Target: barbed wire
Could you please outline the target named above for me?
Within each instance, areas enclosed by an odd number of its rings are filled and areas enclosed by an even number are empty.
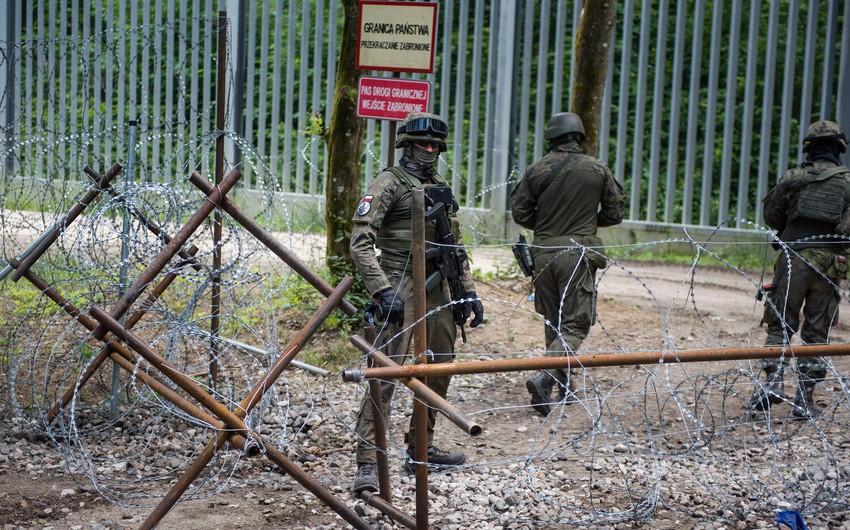
[[[818,514],[845,509],[847,486],[842,449],[847,418],[846,380],[840,362],[831,363],[825,387],[830,405],[823,417],[806,421],[790,421],[790,407],[774,407],[762,418],[747,412],[751,393],[758,384],[758,366],[739,361],[715,371],[704,365],[643,366],[616,379],[597,369],[578,369],[577,404],[553,403],[555,411],[535,428],[532,445],[504,445],[501,457],[467,464],[461,473],[488,474],[493,468],[514,467],[513,493],[550,508],[552,524],[650,520],[660,506],[689,513],[689,507],[663,495],[667,482],[689,480],[737,519],[790,504]],[[61,449],[68,465],[87,475],[106,499],[129,506],[148,505],[159,496],[142,483],[167,481],[197,454],[199,441],[209,439],[217,427],[184,413],[131,375],[121,385],[121,415],[109,420],[109,372],[101,370],[94,381],[78,386],[78,378],[95,354],[90,334],[54,304],[39,297],[10,332],[7,344],[9,395],[14,412]],[[734,285],[753,301],[762,283],[758,272],[749,272],[714,252],[705,241],[674,237],[650,244],[607,249],[611,265],[597,274],[597,322],[578,352],[579,356],[603,352],[663,351],[753,345],[759,336],[756,306],[728,318],[750,318],[743,335],[726,336],[715,307],[705,307],[703,290],[718,286],[699,282],[704,269],[722,268],[733,273]],[[103,198],[67,229],[34,270],[80,309],[117,300],[126,284],[120,269],[137,272],[157,256],[164,243],[134,221],[126,232],[121,223],[131,207],[175,230],[178,223],[203,196],[159,184],[142,184],[118,188],[117,198]],[[221,386],[205,388],[233,408],[269,363],[221,341],[215,357],[206,309],[211,274],[211,236],[204,231],[189,241],[197,246],[200,271],[184,266],[178,270],[180,279],[134,329],[182,372],[208,378],[212,359],[225,368]],[[226,216],[221,246],[226,257],[220,270],[226,310],[221,314],[230,338],[258,343],[270,350],[283,339],[276,299],[290,289],[291,276],[276,277],[277,260]],[[300,432],[286,420],[294,403],[331,403],[339,430],[354,439],[350,401],[334,397],[353,394],[328,381],[318,394],[303,395],[303,382],[294,393],[286,380],[245,421],[282,447],[300,443]],[[665,295],[627,259],[639,251],[666,244],[689,244],[695,259],[680,278],[662,278],[673,290]],[[656,324],[637,340],[614,314],[606,311],[608,293],[621,291],[630,282],[645,301],[640,310],[653,314]],[[482,296],[486,308],[505,307],[511,334],[538,335],[544,326],[558,332],[557,325],[542,318],[529,305],[525,289],[511,299]],[[214,495],[228,486],[244,458],[238,453],[225,452],[192,491],[191,498]],[[524,393],[508,402],[475,408],[474,398],[464,399],[464,411],[472,417],[529,410]],[[116,455],[116,444],[106,436],[119,428],[123,439],[141,438],[142,450],[126,457],[156,472],[149,476]],[[74,388],[74,399],[53,425],[41,423],[49,407],[69,387]],[[537,351],[460,351],[459,360],[542,355]],[[38,215],[24,220],[30,228],[49,228],[57,216]],[[492,376],[482,375],[460,384],[459,393],[469,385],[493,386]],[[391,457],[404,460],[405,444],[393,436]],[[408,410],[409,394],[399,391],[395,410]],[[581,463],[578,477],[564,471],[562,462]],[[815,483],[781,470],[802,470],[805,476],[826,477]],[[126,260],[119,259],[122,245],[129,249]],[[749,500],[746,509],[739,506],[742,495]],[[507,250],[507,245],[489,245],[489,249]],[[615,478],[604,476],[616,465]],[[3,233],[19,232],[7,224]],[[151,372],[142,361],[136,369]],[[603,249],[581,248],[585,254]],[[567,482],[571,495],[562,496]]]
[[[790,406],[779,403],[761,415],[748,410],[752,393],[761,385],[756,362],[640,365],[626,368],[576,368],[576,402],[556,401],[545,419],[532,412],[520,373],[475,374],[454,379],[449,398],[503,437],[480,442],[445,434],[476,451],[475,457],[453,474],[432,474],[436,517],[509,526],[650,522],[661,509],[736,523],[790,506],[817,517],[847,511],[850,488],[847,363],[843,357],[827,361],[828,375],[818,390],[827,406],[823,416],[793,421]],[[20,254],[50,228],[59,227],[58,238],[31,271],[85,315],[95,306],[111,308],[135,279],[164,249],[166,241],[139,221],[138,212],[172,236],[205,199],[187,180],[193,170],[209,176],[219,134],[238,148],[240,158],[226,157],[225,166],[251,175],[250,198],[239,203],[298,256],[316,266],[324,253],[324,235],[301,233],[292,222],[295,205],[278,192],[288,190],[284,175],[246,139],[229,132],[211,130],[212,106],[180,98],[170,113],[155,114],[146,81],[127,75],[120,81],[145,93],[133,150],[137,172],[130,180],[121,175],[71,224],[62,217],[92,185],[82,168],[104,171],[115,161],[128,162],[123,148],[130,132],[129,124],[78,124],[70,119],[27,121],[26,133],[4,147],[2,159],[14,158],[15,172],[5,172],[0,240],[6,261]],[[163,375],[142,359],[115,379],[109,362],[84,383],[81,377],[106,345],[37,288],[5,280],[3,288],[9,303],[3,352],[9,407],[32,433],[49,441],[72,471],[87,478],[107,501],[126,506],[153,506],[222,427],[190,413],[148,385],[146,377]],[[186,243],[198,247],[192,263],[169,264],[157,278],[174,272],[176,281],[149,307],[134,306],[124,320],[145,312],[131,330],[229,410],[239,410],[245,397],[308,318],[319,297],[273,253],[224,213],[221,239],[215,242],[210,219]],[[719,250],[737,243],[720,240],[717,234],[669,238],[644,244],[564,247],[587,255],[605,252],[610,264],[595,277],[596,323],[576,354],[660,352],[674,356],[684,350],[753,346],[762,343],[757,296],[771,262],[799,255],[787,247],[767,252],[756,271],[725,258]],[[355,411],[364,386],[343,383],[336,373],[324,380],[300,371],[287,371],[244,419],[249,428],[299,462],[314,463],[335,452],[353,452]],[[515,288],[507,293],[494,284],[480,297],[493,316],[485,324],[485,336],[457,349],[457,360],[511,359],[543,356],[543,329],[561,333],[557,323],[545,321],[529,303],[530,285],[512,262],[509,246],[490,230],[486,214],[473,211],[464,227],[480,284],[488,284],[488,273]],[[97,84],[97,62],[113,53],[117,39],[141,38],[154,55],[158,38],[170,31],[185,40],[187,24],[179,23],[111,31],[83,39],[21,43],[19,53],[38,58],[41,70],[53,70],[49,49],[67,47],[66,60],[82,64],[80,84]],[[182,500],[205,498],[252,479],[263,466],[231,446],[217,454]],[[399,434],[406,429],[413,398],[403,386],[395,394],[388,453],[394,464],[405,463],[407,446]],[[634,257],[670,246],[685,247],[692,261],[660,278],[644,270]],[[63,104],[55,86],[41,102],[25,101],[23,108],[42,108],[41,115],[59,116]],[[210,290],[214,280],[221,287],[220,329],[211,332]],[[713,303],[718,289],[750,301],[745,308]],[[483,503],[457,503],[451,494],[457,490],[482,492]],[[296,154],[313,170],[322,169],[308,154],[318,139],[310,138]],[[490,185],[476,193],[475,205],[514,181],[516,169],[507,183]],[[47,421],[51,407],[70,390],[70,400],[52,423]],[[728,224],[744,224],[773,242],[771,231],[750,221],[733,219]],[[835,324],[836,341],[845,341],[847,327]],[[91,57],[89,49],[104,41],[107,50]],[[189,94],[186,77],[179,75],[180,93]],[[353,457],[334,462],[353,471]],[[412,500],[405,496],[398,506],[412,512]],[[204,49],[186,39],[187,54]],[[222,265],[213,266],[214,250],[222,251]],[[348,368],[365,368],[366,359],[361,357]],[[721,280],[710,278],[716,269],[726,273]],[[237,346],[250,343],[265,355]],[[393,475],[395,487],[407,477]],[[845,287],[835,285],[845,301]]]
[[[627,521],[648,521],[661,506],[692,516],[735,522],[792,507],[815,515],[846,512],[847,460],[840,446],[847,443],[842,429],[848,418],[846,359],[828,360],[829,374],[824,381],[829,406],[823,416],[802,421],[792,416],[793,407],[778,405],[759,415],[748,408],[754,391],[759,388],[759,364],[748,361],[687,364],[641,365],[633,371],[590,368],[577,370],[577,403],[553,401],[554,412],[542,420],[526,444],[501,443],[499,458],[479,458],[464,467],[462,475],[484,478],[507,466],[516,477],[511,484],[512,495],[521,490],[535,506],[530,519],[513,519],[498,511],[490,513],[497,522],[513,525],[610,524]],[[597,278],[596,293],[623,292],[622,282],[632,282],[643,299],[639,310],[653,313],[659,323],[636,340],[620,319],[621,305],[599,302],[596,325],[577,353],[579,364],[583,355],[653,351],[671,352],[718,347],[750,347],[764,335],[758,331],[760,315],[738,309],[732,318],[750,318],[742,330],[731,337],[713,321],[711,311],[701,310],[702,289],[718,288],[713,284],[701,285],[696,276],[704,267],[731,271],[736,284],[721,286],[744,291],[743,299],[755,299],[762,284],[757,272],[748,272],[706,248],[706,241],[680,238],[621,249]],[[483,383],[491,392],[506,383],[487,374],[454,378],[465,414],[473,418],[481,416],[504,422],[537,423],[509,413],[520,410],[530,415],[522,381],[510,378],[517,392],[497,391],[499,397],[510,401],[484,408],[489,401],[475,388]],[[670,268],[684,277],[646,278],[623,256],[672,242],[690,245],[695,257],[690,267]],[[540,324],[557,332],[557,326],[537,315],[520,294],[521,302],[482,296],[485,308],[505,306],[511,316],[509,323],[496,322],[500,335],[510,336],[542,331]],[[544,351],[511,351],[470,351],[458,354],[459,361],[540,356]],[[694,510],[688,502],[695,492],[715,506],[711,512]],[[411,396],[401,385],[393,410],[411,410]],[[404,461],[406,444],[392,437],[389,457]],[[408,415],[394,421],[395,432],[404,432]],[[672,293],[657,293],[652,280],[661,280]],[[540,503],[550,507],[549,517],[541,516]],[[693,330],[683,336],[676,332],[686,326]],[[679,489],[674,498],[664,493]],[[693,336],[700,326],[702,337]],[[479,379],[468,384],[467,377]]]

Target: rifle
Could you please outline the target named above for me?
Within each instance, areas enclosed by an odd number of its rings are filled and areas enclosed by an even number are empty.
[[[424,213],[426,222],[436,220],[436,227],[437,241],[430,245],[425,254],[427,260],[435,260],[436,270],[430,274],[426,280],[426,292],[430,292],[442,279],[447,280],[452,301],[452,310],[455,324],[460,327],[463,342],[466,343],[464,304],[461,302],[464,298],[465,293],[461,279],[464,274],[464,263],[467,258],[465,249],[457,245],[455,236],[451,230],[451,226],[444,202],[438,202]]]

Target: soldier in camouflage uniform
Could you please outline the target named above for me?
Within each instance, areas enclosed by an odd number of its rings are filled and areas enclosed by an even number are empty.
[[[624,191],[602,161],[582,153],[581,145],[585,138],[583,124],[577,115],[566,112],[556,114],[548,121],[545,137],[549,144],[549,153],[529,167],[511,195],[512,217],[518,225],[535,231],[532,252],[534,267],[535,309],[546,318],[545,331],[546,356],[561,356],[575,353],[588,333],[594,319],[594,287],[596,270],[608,264],[602,252],[602,241],[597,235],[597,228],[621,224],[624,214]],[[526,382],[532,405],[539,414],[548,415],[550,411],[551,391],[557,382],[560,402],[569,403],[574,399],[571,377],[561,369],[540,372]]]
[[[763,201],[764,219],[768,226],[777,230],[777,236],[784,244],[774,266],[774,280],[766,301],[763,322],[767,324],[766,346],[789,345],[792,335],[798,331],[803,344],[828,344],[830,326],[837,321],[840,297],[839,286],[848,269],[845,255],[846,235],[850,234],[850,170],[841,163],[839,156],[846,151],[846,137],[833,121],[817,121],[808,128],[803,144],[806,159],[802,164],[787,171]],[[798,387],[792,411],[796,418],[810,418],[822,412],[812,399],[815,385],[826,376],[824,360],[818,358],[798,358]],[[750,404],[751,409],[765,411],[772,405],[785,401],[783,374],[788,361],[771,359],[761,362],[767,380],[755,389]],[[801,309],[804,319],[801,327],[800,316]]]
[[[408,357],[412,330],[402,327],[414,323],[411,252],[412,232],[412,189],[424,188],[427,196],[449,197],[447,205],[450,223],[458,245],[463,245],[456,216],[457,205],[445,180],[436,172],[435,165],[441,152],[446,151],[447,125],[439,116],[423,113],[410,113],[399,125],[395,147],[404,150],[398,165],[383,170],[372,183],[354,214],[350,248],[353,260],[364,280],[366,289],[373,294],[378,320],[385,322],[379,337],[378,347],[401,365]],[[443,278],[426,295],[427,311],[444,307],[426,318],[427,348],[434,354],[429,363],[452,362],[457,331],[451,307],[451,299],[447,281]],[[356,457],[358,467],[353,489],[358,494],[363,491],[378,491],[371,399],[366,394],[361,402],[356,427],[358,438]],[[466,460],[462,452],[444,451],[432,445],[436,412],[428,408],[428,463],[437,468],[460,465]],[[461,280],[465,292],[463,305],[464,319],[474,314],[471,327],[477,327],[483,320],[483,307],[475,291],[468,263],[464,260],[464,274]],[[442,397],[446,396],[451,377],[428,377],[428,386]],[[412,419],[406,438],[408,458],[405,468],[409,473],[413,473],[414,437],[414,423]],[[385,416],[389,413],[395,382],[383,382],[381,386]],[[426,222],[425,235],[427,241],[436,241],[435,221]],[[426,274],[433,272],[434,264],[426,264]],[[375,247],[380,250],[380,256],[376,255]]]

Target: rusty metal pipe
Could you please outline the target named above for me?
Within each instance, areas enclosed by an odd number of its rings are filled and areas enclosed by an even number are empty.
[[[399,379],[426,376],[440,376],[554,369],[565,369],[618,366],[705,362],[713,361],[756,360],[771,358],[790,357],[843,356],[850,355],[850,344],[838,345],[774,346],[743,348],[692,350],[685,350],[677,352],[656,352],[597,354],[563,357],[545,357],[526,359],[513,359],[432,364],[425,366],[414,365],[346,370],[343,374],[343,380],[350,382],[358,382],[368,378],[387,379]]]
[[[425,316],[427,309],[425,286],[425,221],[424,217],[425,203],[423,189],[413,189],[412,194],[413,204],[411,213],[412,237],[412,246],[411,250],[414,314],[414,363],[421,366],[427,364],[427,333]],[[413,407],[413,419],[416,429],[414,435],[414,451],[416,462],[415,473],[416,529],[425,530],[429,526],[428,484],[428,450],[427,435],[428,427],[427,406],[422,400],[415,400]],[[420,384],[427,385],[427,379],[421,379]]]
[[[387,426],[384,414],[384,404],[381,389],[381,383],[377,380],[369,380],[369,389],[372,411],[373,430],[375,438],[377,468],[378,472],[378,482],[380,495],[390,504],[392,500],[391,485],[387,452]],[[376,332],[374,324],[364,327],[364,337],[367,342],[374,344],[376,337]]]
[[[431,389],[419,379],[405,377],[397,379],[414,393],[416,399],[439,411],[465,432],[474,437],[481,435],[483,431],[482,427],[467,417],[458,409]],[[349,375],[353,372],[364,374],[376,370],[393,369],[402,367],[380,350],[374,350],[372,345],[357,335],[350,335],[350,342],[373,359],[382,368],[371,368],[364,370],[345,370]],[[441,364],[428,364],[430,368]],[[365,378],[359,378],[360,382]],[[350,378],[345,380],[351,382]]]
[[[165,275],[154,287],[140,304],[138,308],[131,316],[127,318],[124,325],[127,329],[131,329],[144,315],[162,295],[178,276],[176,272],[172,271]],[[189,257],[178,262],[175,267],[175,270],[187,265],[191,265],[194,255],[199,250],[193,244],[186,250],[190,253]]]
[[[222,252],[220,244],[222,237],[222,216],[220,210],[216,210],[213,214],[212,241],[212,268],[210,292],[210,337],[209,372],[210,388],[215,389],[218,381],[219,367],[218,359],[219,355],[218,339],[220,331],[221,295],[221,276]],[[226,75],[224,71],[227,63],[228,33],[227,11],[219,11],[217,26],[217,62],[216,91],[216,129],[214,181],[217,187],[221,184],[224,170],[226,86]]]
[[[144,341],[128,330],[109,313],[95,305],[91,307],[90,313],[105,329],[113,334],[142,356],[149,363],[190,395],[224,422],[227,428],[235,430],[247,437],[256,437],[239,417],[205,391],[197,382],[174,367],[166,361]]]
[[[17,282],[47,250],[58,238],[64,228],[73,223],[76,219],[85,209],[100,193],[106,185],[124,169],[120,164],[116,164],[111,167],[77,203],[63,216],[64,222],[60,225],[55,225],[50,233],[21,261],[19,266],[12,273],[10,277],[12,281]]]
[[[279,451],[275,445],[267,443],[261,439],[252,439],[266,456],[283,472],[292,477],[321,501],[355,528],[363,530],[372,530],[372,527],[329,490],[317,482],[313,480],[296,464]],[[178,482],[197,477],[212,458],[217,450],[208,445],[190,466]],[[152,511],[139,528],[145,530],[154,528],[177,501],[179,497],[167,504],[161,503]],[[239,448],[243,448],[248,442],[242,435],[233,434],[230,441]]]
[[[128,350],[121,343],[111,342],[104,347],[110,354],[110,358],[123,368],[141,380],[152,389],[186,412],[204,421],[217,421],[213,417],[200,410],[154,376],[142,371],[135,370],[138,357]],[[44,294],[90,331],[97,327],[98,323],[89,317],[52,288],[42,279],[28,270],[23,276],[28,280]],[[64,395],[61,400],[57,401],[48,413],[48,423],[52,421],[58,413],[59,408],[66,406],[72,397],[75,386],[71,386],[71,396]]]
[[[276,464],[279,468],[292,477],[355,528],[362,530],[373,530],[373,526],[360,517],[350,508],[329,490],[310,478],[300,467],[289,459],[272,444],[265,443],[264,448],[269,459]]]
[[[347,276],[340,283],[336,290],[327,298],[297,336],[291,340],[284,352],[272,366],[263,378],[243,400],[233,413],[241,421],[271,387],[292,359],[326,319],[353,284],[353,279]],[[232,433],[222,430],[209,442],[195,460],[173,486],[148,517],[146,524],[156,524],[176,503],[189,486],[200,474],[216,453],[228,440]]]
[[[162,270],[221,201],[221,200],[237,182],[241,178],[241,174],[236,170],[232,170],[219,186],[215,187],[206,197],[198,209],[178,231],[131,286],[127,289],[110,313],[110,317],[119,318],[126,312],[142,291]],[[100,327],[94,334],[99,340],[103,331]]]
[[[167,244],[171,240],[170,236],[162,231],[160,227],[146,216],[133,205],[123,200],[122,195],[114,188],[108,184],[102,188],[114,199],[123,203],[129,213],[142,223],[153,235],[160,238]],[[190,261],[192,267],[199,272],[204,268],[192,257],[197,251],[196,247],[194,252],[181,249],[177,254],[182,258]],[[84,171],[89,177],[96,181],[100,180],[100,175],[90,167],[86,167]]]
[[[324,322],[333,310],[343,300],[345,295],[353,285],[354,281],[350,276],[345,276],[334,291],[326,298],[301,331],[289,344],[282,355],[274,362],[267,373],[241,403],[239,408],[249,412],[256,405],[294,358],[303,348],[315,332]]]
[[[414,530],[417,529],[416,520],[399,509],[374,492],[362,491],[359,497],[369,505],[377,509],[387,516],[400,523],[406,527]]]
[[[216,418],[186,399],[152,374],[136,369],[139,358],[119,342],[110,342],[106,347],[110,352],[110,358],[129,373],[134,375],[153,390],[182,410],[201,421],[209,424],[214,428],[220,430],[224,428],[224,424]],[[57,292],[48,286],[39,278],[34,276],[29,270],[24,276],[38,287],[37,282],[45,286],[41,289],[47,296],[59,304],[69,315],[73,317],[89,330],[94,330],[99,324],[67,301]],[[246,439],[240,435],[233,435],[230,442],[244,450]],[[259,447],[255,446],[254,450],[246,453],[250,456],[256,456],[259,452]]]
[[[198,456],[187,468],[172,487],[166,495],[142,523],[139,527],[140,530],[146,530],[154,528],[177,502],[182,492],[186,490],[195,478],[201,474],[208,463],[213,457],[216,449],[208,443]],[[220,435],[216,434],[216,438]]]
[[[123,294],[110,313],[111,318],[121,318],[145,288],[167,264],[209,215],[220,201],[242,176],[238,171],[234,170],[229,173],[220,186],[216,187],[205,199],[198,209],[178,231],[129,288]],[[98,340],[102,338],[106,331],[103,326],[99,326],[92,334]],[[92,362],[95,370],[101,363]]]
[[[191,463],[180,477],[172,488],[142,523],[139,528],[142,529],[153,529],[176,503],[182,494],[203,471],[219,448],[217,445],[208,443],[196,459]],[[239,434],[229,437],[232,439],[240,435],[243,448],[247,438]],[[214,440],[220,438],[222,433],[220,431],[215,435]]]
[[[77,387],[83,387],[110,354],[112,343],[108,343],[89,364],[80,376],[78,381],[68,388],[60,400],[56,401],[48,412],[46,418],[47,422],[51,423],[58,414],[60,409],[65,407],[72,399]],[[98,327],[96,322],[90,319],[77,308],[71,304],[39,277],[30,271],[26,271],[24,275],[32,284],[92,332]],[[140,309],[132,314],[125,322],[125,326],[128,330],[134,326],[174,280],[178,275],[174,272],[170,272],[158,283],[141,305]],[[193,259],[193,255],[199,250],[193,245],[189,249],[189,259]],[[187,259],[178,263],[178,269],[181,264],[187,264]],[[12,260],[13,267],[17,265],[16,260]]]
[[[221,208],[243,227],[316,289],[325,296],[329,296],[333,291],[333,287],[324,280],[299,259],[296,255],[283,245],[269,232],[256,223],[251,217],[246,214],[228,197],[221,201]],[[212,186],[204,177],[197,173],[193,173],[189,180],[204,193],[208,193]],[[339,308],[350,317],[357,313],[357,309],[349,301],[343,301]]]

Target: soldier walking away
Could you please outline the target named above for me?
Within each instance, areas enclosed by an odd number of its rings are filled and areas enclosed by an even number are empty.
[[[454,245],[428,245],[426,273],[430,280],[426,287],[427,312],[443,307],[426,318],[428,362],[440,363],[453,361],[457,330],[472,313],[471,327],[475,328],[484,320],[483,306],[475,291],[456,217],[458,206],[444,178],[437,173],[435,167],[440,153],[446,151],[447,125],[438,115],[411,112],[399,125],[395,147],[404,149],[397,166],[383,169],[369,188],[355,212],[350,247],[353,260],[364,280],[366,288],[374,298],[367,311],[383,323],[377,346],[401,365],[408,357],[412,330],[403,326],[414,321],[411,253],[412,231],[412,189],[424,189],[429,212],[441,213],[442,217],[425,223],[426,241],[453,241]],[[378,490],[371,401],[367,393],[361,401],[356,427],[358,438],[356,453],[357,470],[352,491],[357,493]],[[465,453],[439,449],[433,445],[436,411],[428,408],[428,463],[439,470],[465,463]],[[408,458],[404,468],[410,474],[414,469],[414,423],[412,419],[405,438]],[[442,397],[446,396],[451,377],[428,377],[428,386]],[[389,412],[396,382],[381,382],[385,417]],[[444,273],[451,269],[441,260],[452,258],[455,273]],[[441,227],[448,233],[439,234]]]
[[[622,188],[602,161],[582,153],[581,145],[586,137],[581,119],[575,113],[563,112],[554,115],[548,122],[544,137],[548,142],[549,152],[529,167],[511,195],[512,217],[517,224],[534,232],[532,248],[535,296],[535,309],[546,318],[545,333],[546,355],[556,357],[575,353],[588,333],[594,319],[594,287],[596,270],[607,266],[607,259],[602,252],[602,241],[597,235],[597,228],[619,224],[623,221],[625,196]],[[551,410],[551,391],[557,382],[559,402],[570,403],[574,400],[572,376],[563,370],[545,370],[525,382],[534,410],[546,416]]]
[[[827,344],[831,325],[837,321],[840,298],[839,282],[846,277],[848,268],[845,251],[850,230],[850,170],[841,163],[839,156],[846,151],[847,139],[836,123],[829,121],[818,121],[809,126],[802,146],[807,159],[801,164],[787,171],[763,200],[763,211],[766,224],[777,231],[777,238],[783,243],[774,267],[774,278],[766,299],[763,322],[767,324],[766,346],[788,345],[798,329],[803,344]],[[798,358],[798,386],[792,409],[793,416],[802,419],[815,417],[823,413],[812,398],[815,387],[826,376],[826,365],[822,358]],[[783,377],[788,361],[784,358],[761,361],[766,380],[754,390],[749,406],[752,411],[767,411],[771,405],[786,401]],[[801,309],[803,314],[802,326],[800,319]]]

